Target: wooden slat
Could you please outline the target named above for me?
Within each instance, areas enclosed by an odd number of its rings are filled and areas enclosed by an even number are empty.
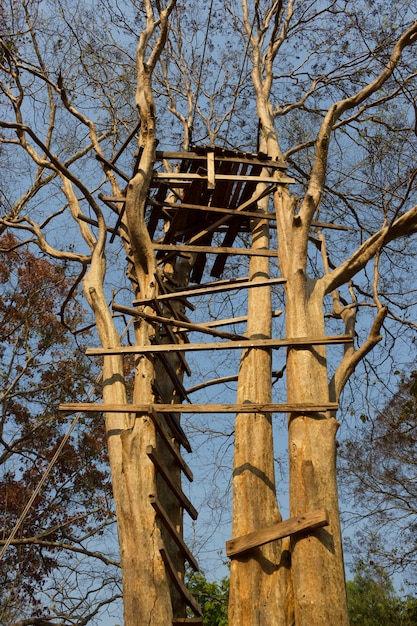
[[[261,249],[255,250],[250,248],[220,247],[216,247],[204,245],[174,244],[166,244],[152,243],[154,249],[174,253],[178,255],[184,252],[189,252],[211,254],[223,254],[241,256],[251,256],[268,257],[272,258],[277,256],[277,251],[266,249]],[[162,258],[161,261],[165,262],[166,258]]]
[[[226,339],[244,339],[244,337],[235,333],[231,333],[224,331],[218,331],[203,324],[196,324],[182,320],[179,320],[156,315],[149,314],[131,307],[119,305],[113,303],[112,310],[136,317],[142,317],[147,320],[160,323],[164,325],[174,326],[178,327],[178,331],[181,332],[185,330],[204,333]]]
[[[221,292],[275,285],[285,283],[287,279],[279,277],[260,281],[251,281],[247,279],[241,279],[222,281],[217,281],[212,283],[208,283],[194,287],[190,287],[180,291],[176,291],[169,293],[162,294],[157,296],[157,301],[173,299],[180,297],[189,297],[214,293]],[[153,302],[153,299],[142,299],[133,301],[134,306],[141,306]]]
[[[279,178],[275,178],[271,176],[261,176],[222,174],[216,174],[216,180],[221,181],[232,181],[262,183],[269,183],[273,182],[277,184],[290,184],[296,182],[294,178],[283,176]],[[187,173],[154,172],[152,176],[153,180],[163,180],[168,182],[168,184],[172,182],[177,183],[180,181],[199,180],[207,180],[207,175],[205,175],[194,173]]]
[[[165,431],[161,424],[156,411],[151,409],[150,415],[155,426],[158,432],[174,459],[177,464],[181,469],[190,481],[193,481],[193,475],[191,470],[188,465],[182,457],[179,450],[174,446],[171,440]]]
[[[242,211],[238,208],[236,209],[222,208],[210,206],[196,205],[184,203],[176,203],[165,201],[159,202],[153,199],[149,199],[148,203],[153,206],[159,206],[162,208],[171,209],[175,209],[211,212],[228,215],[235,216],[238,210],[240,216],[252,218],[257,217],[269,220],[276,221],[276,213],[261,213],[253,211]],[[347,231],[352,229],[348,226],[325,222],[312,221],[311,226],[319,228]],[[102,194],[101,199],[106,202],[125,202],[125,197],[103,196]],[[83,217],[84,221],[87,221],[84,215]],[[253,203],[254,205],[257,200],[254,200]]]
[[[190,565],[194,571],[199,571],[199,566],[196,560],[180,535],[171,521],[168,515],[164,509],[159,501],[154,496],[150,496],[150,503],[156,512],[163,522],[166,528],[177,545],[184,555]]]
[[[351,335],[338,335],[319,338],[310,338],[306,337],[300,338],[274,339],[250,339],[230,341],[199,343],[150,345],[142,346],[121,346],[114,348],[90,348],[85,351],[86,355],[91,356],[98,356],[120,354],[140,354],[166,352],[187,351],[206,351],[222,349],[238,349],[259,348],[261,349],[274,348],[278,349],[282,347],[307,348],[314,345],[319,345],[342,344],[350,343],[354,340]]]
[[[159,206],[169,211],[174,210],[185,210],[209,213],[213,213],[221,215],[236,217],[245,217],[252,218],[256,217],[276,221],[276,215],[271,213],[259,213],[255,211],[243,211],[245,210],[238,211],[238,209],[232,208],[221,208],[212,206],[196,205],[187,203],[157,202],[152,199],[149,199],[148,204],[155,206]],[[256,200],[251,203],[255,204]]]
[[[230,557],[235,556],[254,548],[278,539],[298,533],[304,532],[328,525],[329,524],[327,511],[323,508],[285,521],[230,540],[226,542],[226,555]]]
[[[170,473],[162,461],[157,457],[155,449],[151,446],[147,446],[147,454],[150,459],[159,473],[163,478],[166,483],[193,520],[197,520],[198,513],[190,501],[180,488],[179,486],[175,484],[171,477]]]
[[[167,552],[163,546],[160,547],[160,552],[166,568],[174,585],[187,604],[197,616],[201,616],[202,612],[201,608],[199,604],[193,597],[188,590],[183,582],[179,578],[175,568]]]
[[[178,356],[184,371],[190,376],[191,375],[191,371],[184,355],[180,353]],[[173,333],[171,328],[168,326],[166,329],[167,334],[170,339],[171,343],[178,343],[179,340],[178,336]],[[161,277],[157,272],[156,278],[160,291],[163,292],[166,290],[166,284],[162,281]],[[158,301],[154,301],[153,305],[155,309],[157,314],[162,315],[162,310]],[[172,317],[175,317],[175,311],[174,307],[175,303],[168,303],[168,308],[170,309]],[[188,338],[184,337],[184,342],[186,342]],[[185,307],[187,302],[182,301]]]
[[[254,404],[250,403],[238,404],[151,404],[142,405],[97,403],[68,403],[59,405],[59,410],[63,412],[67,412],[71,413],[79,411],[85,412],[124,413],[132,413],[149,414],[154,410],[159,413],[245,413],[249,414],[256,413],[312,413],[338,410],[338,403],[333,402],[316,404],[310,403],[272,403]]]
[[[110,161],[109,161],[99,154],[96,154],[95,157],[97,160],[103,163],[109,167],[115,172],[124,180],[127,182],[130,180],[130,177],[118,168]]]
[[[217,151],[215,151],[215,159],[219,161],[230,162],[247,163],[251,165],[260,165],[264,167],[270,167],[274,169],[287,169],[287,164],[282,161],[276,161],[269,158],[261,159],[258,157],[250,154],[236,153],[236,155],[232,155],[231,151],[226,154],[222,155]],[[157,151],[156,154],[157,159],[161,160],[165,159],[184,160],[205,160],[207,155],[202,151],[201,153],[193,152],[165,151]]]
[[[240,316],[232,318],[225,319],[219,320],[215,320],[208,322],[204,322],[200,324],[200,326],[213,327],[242,323],[248,321],[248,315],[243,315],[245,316]],[[280,316],[283,312],[283,310],[275,310],[271,312],[273,318]]]
[[[207,153],[207,171],[208,189],[214,189],[215,187],[215,167],[214,150],[208,148]]]

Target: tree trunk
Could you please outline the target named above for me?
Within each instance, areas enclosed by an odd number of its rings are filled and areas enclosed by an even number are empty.
[[[270,413],[260,414],[243,413],[236,415],[235,436],[235,450],[233,480],[233,509],[232,536],[237,537],[281,521],[276,495],[273,446],[272,417]],[[286,555],[279,540],[232,558],[230,576],[229,622],[231,626],[281,626],[286,623],[285,580],[287,568]],[[251,349],[242,353],[239,377],[237,403],[271,403],[271,350]],[[250,288],[248,296],[248,338],[269,338],[271,334],[271,296],[269,287]],[[269,263],[266,258],[252,257],[250,264],[250,276],[253,281],[269,278]],[[264,222],[256,222],[252,232],[254,248],[269,248],[268,229]]]
[[[295,604],[295,622],[297,626],[319,626],[326,624],[348,625],[336,475],[336,434],[339,424],[329,413],[305,414],[301,412],[289,415],[290,516],[295,516],[323,507],[328,511],[330,523],[327,527],[315,530],[305,535],[292,537],[292,575]],[[289,348],[287,360],[287,389],[289,402],[299,403],[312,402],[317,403],[330,401],[325,347],[315,347],[309,349]],[[287,337],[321,337],[325,335],[324,317],[322,308],[323,294],[315,292],[315,283],[294,267],[287,277]]]

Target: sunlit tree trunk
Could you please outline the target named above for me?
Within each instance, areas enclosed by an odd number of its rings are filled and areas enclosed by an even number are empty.
[[[274,467],[272,417],[270,413],[241,413],[236,416],[234,469],[233,474],[233,511],[232,536],[236,537],[271,525],[281,520],[277,502]],[[244,624],[248,626],[281,625],[286,623],[286,596],[285,579],[288,565],[279,542],[273,542],[232,559],[230,587],[229,622],[233,626]],[[271,353],[269,349],[249,349],[242,354],[239,374],[237,403],[271,403]],[[248,290],[248,315],[247,338],[271,338],[271,295],[269,285]],[[269,279],[269,258],[253,256],[250,263],[250,277],[254,282]],[[252,233],[252,245],[254,249],[269,248],[268,226],[262,221],[254,221]]]
[[[301,409],[299,413],[289,414],[288,437],[290,484],[290,516],[296,516],[322,508],[327,509],[330,525],[313,531],[305,535],[293,535],[291,544],[292,556],[292,574],[295,614],[295,623],[299,626],[308,626],[326,624],[348,625],[338,502],[338,494],[336,478],[336,434],[339,424],[328,412],[303,414]],[[288,401],[292,403],[328,403],[329,399],[326,348],[321,346],[315,346],[307,349],[289,348],[286,373]],[[322,307],[322,294],[314,292],[314,283],[294,268],[295,272],[288,271],[286,288],[287,336],[319,338],[325,335],[324,319]]]

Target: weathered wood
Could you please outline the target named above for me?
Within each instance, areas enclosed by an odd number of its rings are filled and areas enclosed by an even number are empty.
[[[157,322],[165,325],[178,327],[178,331],[180,332],[184,330],[200,332],[227,339],[245,339],[242,335],[231,333],[224,331],[216,331],[208,326],[165,317],[156,315],[149,314],[143,311],[139,311],[131,307],[121,305],[113,304],[112,310],[137,317],[142,317],[147,320]]]
[[[269,527],[261,529],[226,542],[226,555],[230,557],[235,556],[254,548],[284,537],[292,535],[296,533],[304,532],[325,526],[329,524],[327,511],[324,509],[320,509],[287,520]]]
[[[171,244],[166,244],[152,243],[154,249],[169,252],[174,252],[179,255],[183,252],[191,252],[211,254],[220,254],[253,256],[276,257],[277,253],[276,251],[267,249],[257,250],[253,250],[244,248],[224,247],[218,247],[199,245],[193,245],[183,244],[179,245]]]
[[[258,165],[275,169],[287,169],[287,164],[282,161],[278,161],[267,158],[264,160],[256,156],[248,154],[237,153],[233,155],[229,152],[227,156],[223,156],[217,152],[215,152],[215,159],[224,162],[229,162],[246,163],[250,165]],[[205,160],[206,156],[204,153],[171,151],[156,151],[156,156],[158,160],[168,159],[181,160]]]
[[[180,488],[175,483],[172,479],[168,470],[166,467],[156,454],[156,450],[152,446],[148,446],[146,451],[148,456],[161,476],[187,512],[194,521],[198,518],[198,513],[190,501]]]
[[[270,279],[256,283],[247,279],[240,279],[215,282],[188,288],[181,291],[158,295],[158,301],[161,300],[175,299],[179,297],[188,297],[200,295],[207,295],[212,293],[229,291],[253,288],[257,286],[283,284],[286,282],[286,278],[278,278]],[[134,306],[141,306],[151,303],[153,300],[140,299],[133,302]]]
[[[185,355],[179,352],[178,357],[183,369],[190,377],[191,371],[186,360]],[[171,328],[168,326],[166,329],[167,334],[170,339],[171,343],[178,343],[179,339],[177,335],[173,333]],[[161,279],[160,275],[157,272],[156,279],[158,283],[160,292],[163,292],[166,288],[164,284]],[[153,303],[153,306],[157,314],[162,315],[162,310],[159,302],[156,299]],[[175,310],[173,304],[168,303],[168,307],[170,310],[173,317],[175,316]],[[187,305],[185,301],[182,301],[185,307]],[[187,338],[184,336],[184,342],[187,342]]]
[[[161,424],[156,411],[151,409],[150,415],[156,427],[159,434],[163,440],[166,446],[175,460],[175,461],[190,481],[193,481],[193,475],[191,470],[188,465],[182,457],[179,451],[175,447],[167,434]]]
[[[117,167],[110,161],[106,159],[100,154],[96,154],[95,157],[97,160],[103,163],[109,167],[116,173],[125,181],[128,182],[130,179],[130,177]]]
[[[183,598],[197,616],[201,616],[202,612],[201,608],[199,604],[193,597],[188,590],[183,582],[179,578],[175,568],[167,552],[163,546],[160,546],[160,552],[167,570],[173,583]]]
[[[245,315],[221,320],[215,320],[208,322],[204,322],[200,324],[200,326],[213,327],[242,323],[247,322],[249,316]],[[283,312],[283,310],[276,310],[272,312],[272,317],[276,317],[280,316]]]
[[[296,182],[294,178],[283,176],[277,179],[270,176],[260,176],[224,174],[216,174],[216,180],[221,181],[251,182],[258,183],[269,183],[273,182],[277,184],[290,184]],[[201,180],[208,180],[207,175],[197,174],[199,173],[157,172],[153,172],[153,180],[163,180],[168,182],[168,184],[172,181],[178,183],[178,181]]]
[[[182,537],[178,532],[175,527],[172,523],[168,515],[156,497],[150,495],[150,503],[162,521],[164,525],[177,545],[184,555],[190,565],[194,571],[198,571],[199,567],[198,563],[185,543]]]
[[[334,411],[338,409],[338,403],[332,402],[326,403],[272,403],[254,404],[250,403],[238,404],[151,404],[136,405],[128,404],[123,405],[119,404],[89,403],[68,403],[59,405],[59,411],[71,413],[79,411],[86,412],[132,413],[149,414],[153,411],[160,413],[264,413],[314,413],[319,412]]]
[[[142,346],[121,346],[114,348],[92,348],[86,349],[86,355],[91,356],[118,354],[140,354],[164,352],[189,351],[202,351],[224,349],[269,348],[293,347],[298,348],[309,347],[315,345],[323,345],[351,343],[354,339],[349,335],[338,335],[319,338],[311,338],[305,337],[281,339],[250,339],[231,341],[199,343],[150,345]]]
[[[207,185],[208,189],[215,189],[215,166],[214,149],[207,149],[207,179],[208,183]]]
[[[98,221],[88,217],[80,213],[77,215],[77,219],[78,219],[82,221],[98,228],[99,226]],[[106,230],[113,235],[117,235],[117,228],[112,228],[108,226],[106,226]]]
[[[183,400],[189,400],[185,389],[182,382],[167,356],[166,352],[160,350],[157,354],[157,356],[169,377],[173,384],[179,396]],[[156,344],[160,347],[164,344]]]
[[[253,211],[238,210],[238,208],[223,208],[211,206],[197,205],[186,203],[176,203],[165,201],[158,202],[150,198],[149,204],[153,206],[158,206],[169,211],[172,209],[179,210],[187,210],[198,211],[208,213],[215,213],[220,215],[224,214],[225,216],[238,217],[238,216],[243,217],[254,218],[254,217],[276,221],[276,215],[271,213],[260,213]],[[254,200],[252,204],[256,204]]]

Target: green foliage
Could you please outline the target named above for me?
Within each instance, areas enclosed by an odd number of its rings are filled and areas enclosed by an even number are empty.
[[[219,582],[210,582],[206,579],[205,574],[201,573],[190,573],[187,577],[187,587],[200,604],[203,611],[203,622],[204,626],[228,626],[228,616],[229,578],[224,578]]]
[[[417,622],[417,599],[409,596],[404,599],[399,597],[395,592],[393,585],[386,571],[382,567],[358,565],[353,581],[347,581],[347,594],[350,626],[415,626]]]

